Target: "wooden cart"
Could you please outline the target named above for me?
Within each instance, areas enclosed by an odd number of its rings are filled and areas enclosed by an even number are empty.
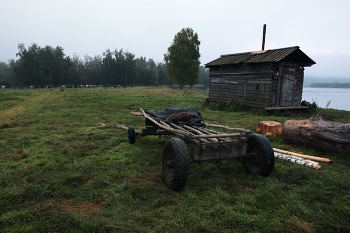
[[[131,113],[134,115],[140,115],[145,117],[145,122],[146,128],[141,131],[135,131],[134,126],[127,127],[122,125],[117,125],[121,128],[128,131],[128,140],[130,144],[134,144],[137,136],[158,135],[176,135],[177,137],[168,139],[163,149],[162,166],[163,178],[167,187],[172,190],[182,190],[186,184],[188,177],[189,163],[198,163],[227,160],[241,160],[248,174],[256,174],[267,177],[272,172],[274,165],[274,154],[273,149],[268,139],[262,135],[258,134],[253,134],[251,130],[236,128],[232,128],[227,126],[208,124],[203,122],[204,127],[192,126],[170,123],[168,124],[163,121],[156,121],[141,108],[141,113]],[[234,132],[232,133],[224,133],[213,130],[212,128],[221,128]],[[190,144],[190,156],[186,144],[186,143]]]

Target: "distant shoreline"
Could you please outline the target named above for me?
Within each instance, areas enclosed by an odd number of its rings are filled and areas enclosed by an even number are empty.
[[[350,83],[313,83],[308,86],[304,86],[304,87],[319,88],[350,88]]]

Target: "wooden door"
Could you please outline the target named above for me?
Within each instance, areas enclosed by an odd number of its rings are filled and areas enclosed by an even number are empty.
[[[284,64],[280,66],[279,70],[278,81],[278,89],[276,93],[277,94],[276,99],[276,107],[287,107],[292,106],[293,92],[295,80],[295,64],[291,63],[284,63]]]
[[[294,75],[288,74],[283,74],[282,84],[281,93],[281,105],[282,107],[286,107],[291,106],[293,93],[294,79]]]

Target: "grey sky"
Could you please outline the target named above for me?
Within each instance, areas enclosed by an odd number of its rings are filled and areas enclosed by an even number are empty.
[[[0,61],[8,62],[9,59],[17,59],[15,55],[18,51],[17,47],[18,43],[24,43],[27,47],[34,43],[42,47],[49,45],[53,47],[61,46],[68,57],[76,53],[83,59],[85,54],[90,56],[101,55],[107,49],[124,49],[136,55],[154,59],[157,62],[163,62],[163,54],[167,52],[175,34],[183,28],[190,27],[197,33],[201,42],[200,51],[202,64],[208,63],[223,54],[236,53],[261,50],[263,24],[267,24],[266,44],[264,49],[273,49],[293,46],[297,46],[318,64],[305,69],[305,75],[327,77],[350,77],[350,0],[296,0],[292,1],[282,0],[218,0],[214,1],[200,0],[178,0],[174,1],[158,0],[127,0],[123,1],[99,0],[0,0]]]

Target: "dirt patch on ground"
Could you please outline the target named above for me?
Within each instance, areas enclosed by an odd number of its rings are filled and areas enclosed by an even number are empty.
[[[78,145],[73,148],[78,149],[80,149],[93,150],[97,148],[98,147],[89,143],[83,143],[85,144]]]
[[[79,213],[87,214],[91,214],[98,211],[103,208],[103,207],[95,203],[85,202],[79,204],[75,204],[64,201],[59,203],[57,202],[50,202],[50,204],[51,208],[56,210],[60,212]]]
[[[10,119],[20,115],[24,109],[24,107],[22,106],[20,106],[9,110],[7,110],[0,112],[0,128],[6,128],[11,127],[11,126],[13,123],[14,122]]]
[[[0,112],[0,119],[3,118],[10,118],[20,115],[21,113],[24,109],[24,107],[22,106],[20,106],[9,110],[7,110]]]

